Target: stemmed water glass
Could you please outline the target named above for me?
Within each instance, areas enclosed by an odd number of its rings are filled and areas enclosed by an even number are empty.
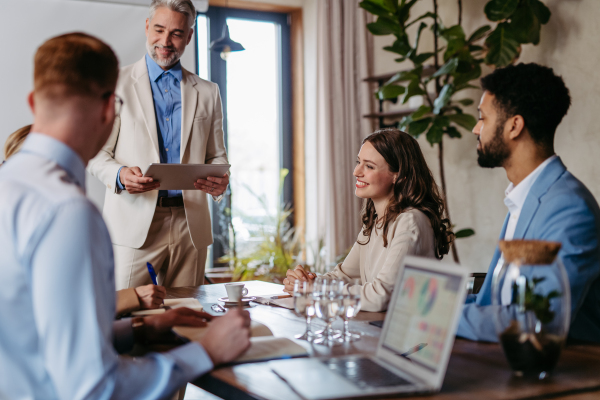
[[[343,341],[350,342],[359,341],[361,337],[360,333],[350,331],[348,327],[349,321],[357,315],[361,307],[361,296],[360,279],[353,279],[351,284],[347,285],[347,293],[343,295],[342,306],[340,310],[340,315],[344,322],[342,335]]]
[[[311,320],[315,313],[315,310],[312,292],[313,288],[312,282],[306,281],[295,280],[293,296],[294,296],[294,309],[297,315],[306,318],[306,329],[304,333],[294,337],[297,339],[310,341],[313,339],[314,335],[311,329]]]
[[[331,279],[320,279],[315,284],[313,292],[315,315],[327,324],[322,336],[314,340],[314,343],[332,346],[341,344],[343,340],[336,337],[332,328],[332,324],[337,317],[342,306],[343,295],[340,290],[340,286],[336,280]]]

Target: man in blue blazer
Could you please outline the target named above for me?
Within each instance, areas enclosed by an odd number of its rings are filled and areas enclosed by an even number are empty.
[[[504,202],[509,209],[499,239],[533,239],[562,242],[560,256],[568,274],[571,289],[572,311],[569,338],[600,343],[600,210],[594,197],[584,185],[568,171],[559,157],[555,155],[553,143],[555,131],[570,105],[569,92],[561,78],[555,75],[551,69],[535,64],[521,64],[496,70],[481,80],[484,92],[479,106],[480,118],[473,131],[478,137],[478,164],[485,168],[504,167],[510,182]],[[469,296],[464,307],[457,335],[473,340],[498,341],[493,317],[497,312],[491,298],[491,283],[494,269],[503,263],[501,252],[496,248],[483,285],[478,294]]]

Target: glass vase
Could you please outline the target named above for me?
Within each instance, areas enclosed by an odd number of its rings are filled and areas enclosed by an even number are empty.
[[[554,369],[566,340],[570,323],[571,301],[569,281],[564,267],[558,255],[561,243],[524,240],[500,241],[504,262],[495,268],[492,284],[492,302],[497,308],[495,321],[496,331],[509,364],[517,376],[533,375],[542,380]]]

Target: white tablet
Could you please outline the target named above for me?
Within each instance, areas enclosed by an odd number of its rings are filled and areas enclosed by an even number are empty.
[[[205,179],[210,176],[215,177],[221,177],[230,169],[230,164],[170,164],[152,163],[144,172],[144,177],[151,177],[155,180],[160,182],[160,190],[195,190],[194,182],[199,179]]]

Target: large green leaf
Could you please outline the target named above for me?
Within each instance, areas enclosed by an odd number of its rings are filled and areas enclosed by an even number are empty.
[[[402,104],[406,104],[410,98],[416,95],[423,95],[427,93],[421,88],[421,87],[418,80],[412,80],[409,84],[402,100]]]
[[[420,79],[422,72],[423,68],[424,67],[420,66],[412,70],[405,71],[401,71],[392,76],[385,84],[387,85],[392,83],[405,81],[416,80]]]
[[[462,136],[460,132],[454,127],[452,126],[448,126],[450,127],[447,127],[445,132],[449,137],[454,138],[461,138]]]
[[[453,84],[449,83],[449,84],[444,85],[438,96],[434,102],[434,107],[433,111],[436,115],[440,113],[442,109],[447,105],[450,99],[453,94],[453,90],[454,88]]]
[[[530,4],[534,12],[538,19],[541,24],[546,24],[549,20],[551,15],[551,11],[542,2],[538,0],[530,0]]]
[[[467,229],[462,229],[456,232],[455,231],[455,235],[456,239],[464,238],[472,236],[476,233],[475,232],[474,230],[470,228],[465,228]]]
[[[431,107],[425,106],[426,105],[421,105],[411,116],[412,120],[416,121],[422,118],[426,115],[431,112]]]
[[[415,137],[419,137],[422,133],[426,131],[430,124],[433,118],[429,117],[428,118],[424,118],[419,120],[410,122],[408,125],[408,133],[413,136]]]
[[[465,34],[463,28],[459,25],[455,25],[441,31],[440,34],[446,41],[450,41],[458,39],[465,39]]]
[[[433,74],[432,77],[435,78],[443,75],[450,74],[454,73],[455,72],[457,67],[458,67],[459,60],[456,58],[452,58],[454,59],[451,59]]]
[[[367,28],[372,34],[377,35],[384,35],[395,34],[400,31],[400,26],[389,19],[384,17],[380,16],[377,21],[367,24]]]
[[[492,64],[498,67],[503,67],[508,65],[516,58],[519,53],[519,42],[514,37],[508,23],[503,22],[497,26],[495,30],[488,36],[485,43],[488,49],[488,52],[485,58],[486,64]]]
[[[453,82],[456,86],[460,86],[480,77],[482,72],[481,67],[479,63],[474,64],[461,62],[455,74],[453,74],[454,78],[454,82]]]
[[[433,147],[433,145],[442,141],[444,130],[449,124],[449,120],[444,117],[436,117],[433,123],[429,129],[426,135],[427,140]]]
[[[487,17],[491,21],[501,21],[509,18],[516,9],[519,4],[519,0],[491,0],[485,5],[484,11]]]
[[[462,114],[459,113],[455,114],[450,114],[445,116],[454,123],[470,131],[474,128],[477,123],[477,119],[473,116],[469,114]]]
[[[409,19],[410,15],[410,10],[412,7],[417,1],[418,0],[411,0],[407,2],[400,5],[396,13],[398,17],[398,18],[403,24]]]
[[[408,42],[408,38],[406,35],[402,35],[396,40],[395,40],[392,46],[388,46],[384,47],[384,50],[396,53],[405,56],[409,53],[412,49]]]
[[[377,92],[377,96],[379,100],[392,99],[394,99],[401,95],[405,93],[406,89],[402,86],[392,84],[390,85],[386,85],[380,88],[381,89]]]
[[[411,62],[412,60],[415,65],[421,65],[430,58],[434,56],[436,54],[431,52],[426,52],[428,53],[422,53],[417,55],[411,56]]]
[[[458,104],[459,103],[464,106],[469,106],[473,104],[475,102],[471,99],[467,99],[469,98],[465,99],[458,100]]]
[[[472,43],[486,36],[487,34],[491,29],[490,25],[486,25],[478,29],[468,38],[467,42]]]
[[[365,0],[361,2],[360,1],[359,6],[364,9],[368,12],[375,15],[379,16],[384,15],[389,15],[390,13],[391,12],[384,7],[371,0]]]
[[[539,42],[541,25],[530,4],[529,0],[523,0],[512,16],[510,24],[512,33],[516,40],[522,43],[532,43],[536,46]]]

